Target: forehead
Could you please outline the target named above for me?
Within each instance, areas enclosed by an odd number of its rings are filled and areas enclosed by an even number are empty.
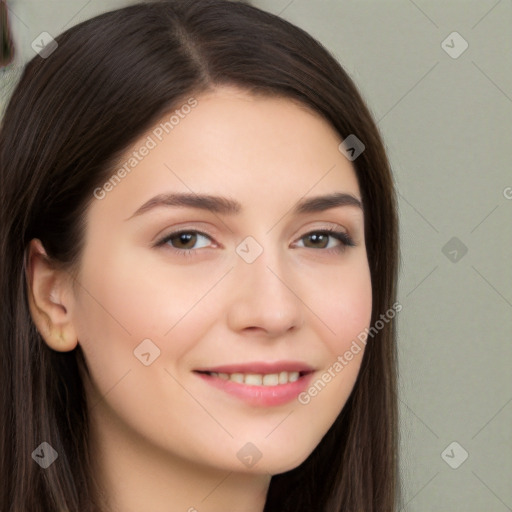
[[[323,117],[291,99],[279,97],[256,96],[236,88],[224,87],[185,101],[163,116],[126,151],[113,170],[124,168],[123,176],[109,191],[101,208],[117,208],[125,217],[154,195],[173,191],[233,196],[243,205],[255,204],[268,206],[272,203],[279,207],[291,200],[295,201],[303,196],[335,192],[344,192],[359,196],[357,177],[351,163],[337,150],[342,138]]]

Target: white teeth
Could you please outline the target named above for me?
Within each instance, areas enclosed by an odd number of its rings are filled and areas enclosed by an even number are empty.
[[[270,386],[274,386],[279,384],[279,375],[277,374],[268,374],[263,376],[263,385]]]
[[[289,375],[289,380],[290,382],[294,382],[298,380],[299,376],[299,372],[291,372]]]
[[[263,376],[261,375],[252,374],[249,374],[245,375],[244,383],[248,385],[256,385],[261,386],[263,383]]]
[[[283,372],[272,374],[248,374],[236,373],[230,374],[224,373],[210,372],[211,376],[219,378],[223,380],[227,380],[252,386],[275,386],[289,383],[297,381],[300,376],[299,372],[291,372],[283,371]]]

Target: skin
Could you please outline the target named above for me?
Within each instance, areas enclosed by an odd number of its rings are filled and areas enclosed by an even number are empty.
[[[29,297],[33,319],[50,348],[63,352],[80,345],[93,378],[86,382],[92,429],[91,451],[100,481],[105,485],[111,511],[262,512],[271,475],[294,469],[310,455],[341,411],[355,383],[364,351],[360,351],[306,406],[295,399],[281,406],[255,407],[207,384],[191,370],[231,363],[290,360],[306,362],[315,368],[314,383],[370,324],[372,290],[364,237],[363,211],[355,206],[336,207],[319,213],[291,215],[290,211],[299,199],[340,191],[362,199],[353,166],[337,148],[342,139],[323,118],[289,99],[256,97],[237,89],[225,86],[197,97],[198,104],[103,200],[93,199],[86,213],[86,242],[75,284],[68,273],[51,268],[39,240],[31,241],[29,264]],[[242,214],[226,215],[185,207],[160,207],[130,218],[145,201],[162,192],[192,192],[228,196],[243,204]],[[333,227],[350,234],[356,246],[346,247],[332,236],[316,244],[305,234]],[[264,250],[250,265],[236,253],[236,247],[251,235]],[[143,339],[152,339],[161,355],[146,367],[133,354]],[[206,232],[187,244],[177,238],[160,247],[153,246],[159,239],[182,228]],[[246,468],[236,454],[249,441],[262,453],[257,464]],[[151,129],[126,151],[126,159],[152,134]],[[190,247],[196,254],[187,258],[172,251]]]

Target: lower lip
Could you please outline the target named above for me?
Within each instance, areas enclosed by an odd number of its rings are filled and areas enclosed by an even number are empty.
[[[273,386],[266,386],[248,385],[240,383],[201,373],[195,373],[207,383],[252,405],[266,407],[282,405],[291,401],[307,388],[313,376],[313,372],[302,376],[297,381]]]

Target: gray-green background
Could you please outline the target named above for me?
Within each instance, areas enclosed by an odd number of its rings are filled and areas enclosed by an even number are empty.
[[[393,168],[398,191],[401,228],[401,267],[398,296],[403,308],[398,317],[400,372],[401,458],[404,493],[403,512],[457,511],[472,512],[512,512],[512,44],[512,0],[444,1],[421,0],[254,0],[252,4],[281,16],[308,31],[330,49],[359,86],[381,130]],[[30,44],[43,30],[54,36],[76,23],[105,11],[132,3],[125,0],[10,0],[10,17],[18,52],[15,64],[1,72],[0,110],[16,77],[16,69],[35,54]]]

